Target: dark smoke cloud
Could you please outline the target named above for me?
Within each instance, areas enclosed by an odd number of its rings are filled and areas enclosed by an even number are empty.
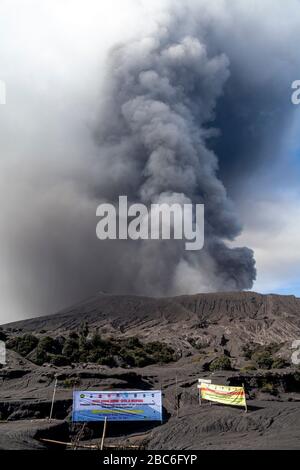
[[[223,239],[233,240],[240,232],[241,227],[221,181],[216,175],[218,167],[217,157],[209,148],[208,141],[215,132],[210,126],[215,117],[216,104],[230,75],[228,58],[223,53],[209,58],[206,45],[196,37],[176,34],[176,23],[171,22],[167,28],[159,28],[154,36],[142,38],[116,48],[112,51],[108,70],[109,86],[106,91],[108,98],[104,104],[97,139],[104,179],[97,182],[102,196],[117,202],[121,187],[125,194],[130,194],[132,200],[148,204],[158,200],[180,202],[183,198],[194,203],[204,203],[206,212],[206,239],[204,253],[198,254],[192,264],[197,284],[197,271],[202,272],[204,257],[206,262],[206,275],[205,290],[250,289],[255,278],[253,252],[246,248],[233,249],[226,246]],[[158,243],[150,258],[144,256],[144,245],[139,248],[139,261],[142,267],[147,262],[146,273],[141,280],[147,291],[149,281],[151,286],[151,293],[160,295],[185,291],[189,288],[185,278],[178,270],[184,261],[189,267],[191,255],[186,254],[183,246],[174,248],[177,256],[171,255]],[[157,271],[157,258],[165,263],[168,271],[166,283],[165,272]],[[105,180],[110,181],[110,187],[104,192]],[[136,284],[136,277],[132,276],[132,289]],[[204,288],[202,280],[198,285],[198,291]],[[128,273],[132,272],[129,264]]]
[[[8,27],[9,52],[2,55],[5,73],[2,78],[10,83],[9,104],[0,110],[1,154],[1,209],[0,213],[1,265],[1,318],[8,319],[50,312],[102,290],[112,292],[164,295],[207,291],[251,288],[255,275],[253,252],[247,248],[232,248],[231,242],[241,233],[240,215],[235,213],[234,207],[249,207],[251,196],[259,190],[251,178],[266,166],[272,169],[290,119],[290,83],[298,78],[299,62],[297,44],[300,28],[299,0],[248,0],[209,0],[164,1],[164,8],[148,14],[138,11],[145,34],[138,32],[128,41],[128,30],[139,21],[130,12],[121,33],[123,42],[109,51],[104,73],[94,65],[92,58],[103,54],[102,40],[97,35],[113,17],[112,10],[106,17],[91,9],[85,29],[78,33],[82,23],[78,10],[88,8],[78,0],[62,14],[68,3],[51,1],[52,8],[41,7],[39,2],[30,1],[31,14],[38,11],[40,16],[32,28],[23,21],[21,25],[10,11],[13,0],[3,2],[11,16],[4,14],[3,32]],[[186,253],[180,244],[168,242],[101,242],[95,238],[96,208],[101,201],[116,201],[119,194],[127,194],[131,201],[191,201],[206,204],[206,249],[197,254]],[[73,11],[77,11],[74,32],[69,31]],[[30,45],[31,62],[22,53]],[[97,100],[96,87],[101,91],[102,102]],[[50,16],[55,3],[58,15]],[[100,117],[93,120],[90,115],[97,111]]]

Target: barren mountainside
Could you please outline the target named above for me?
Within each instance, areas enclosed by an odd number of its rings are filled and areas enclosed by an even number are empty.
[[[300,299],[293,296],[265,295],[249,292],[237,292],[235,293],[201,294],[168,298],[153,298],[124,295],[112,295],[100,293],[89,299],[64,310],[54,315],[40,317],[5,325],[5,329],[12,328],[16,330],[36,332],[44,331],[50,334],[62,334],[68,331],[78,329],[82,322],[87,322],[91,330],[97,328],[102,335],[125,336],[137,335],[146,340],[163,340],[176,346],[180,349],[190,348],[191,341],[205,344],[218,345],[224,335],[232,353],[245,342],[254,342],[264,344],[285,342],[300,338]]]

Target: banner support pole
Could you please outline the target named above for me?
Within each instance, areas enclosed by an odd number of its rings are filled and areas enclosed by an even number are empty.
[[[245,397],[245,413],[249,412],[248,411],[247,403],[246,399],[246,395],[244,383],[242,384],[243,388]]]
[[[175,403],[177,415],[177,420],[179,416],[179,405],[178,388],[178,381],[177,374],[176,372],[176,376],[175,381],[176,381],[175,394]]]
[[[163,393],[163,380],[161,377],[160,381],[161,401],[162,403]],[[163,418],[162,405],[161,408],[161,424],[163,424]]]
[[[103,450],[104,446],[104,441],[106,433],[107,421],[107,417],[105,417],[103,429],[103,432],[101,442],[100,450]]]
[[[53,393],[52,399],[50,412],[49,421],[53,420],[52,419],[53,410],[55,397],[56,393],[57,383],[57,376],[55,376],[55,381]]]
[[[198,381],[198,386],[199,400],[199,406],[202,406],[202,402],[201,387],[201,383],[199,388],[199,383]]]

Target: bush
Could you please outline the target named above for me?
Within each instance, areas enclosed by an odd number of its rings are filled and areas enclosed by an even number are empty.
[[[278,395],[278,391],[275,386],[275,385],[271,383],[265,382],[262,387],[260,391],[263,393],[268,393],[275,396]]]
[[[58,354],[61,353],[61,344],[55,339],[51,337],[47,336],[41,339],[40,340],[38,346],[38,350],[42,351],[46,353],[54,354]]]
[[[117,365],[114,356],[111,355],[107,355],[102,357],[96,362],[100,365],[104,365],[110,367],[115,367]]]
[[[78,378],[68,378],[63,381],[62,386],[65,388],[72,388],[80,385],[80,379]]]
[[[140,338],[135,337],[132,337],[128,338],[124,339],[126,340],[122,340],[122,345],[127,348],[130,349],[142,348],[143,346],[139,339]]]
[[[43,365],[46,361],[47,362],[53,363],[53,357],[61,355],[62,350],[62,346],[59,341],[51,337],[48,336],[41,339],[38,344],[36,352],[36,356],[34,362],[35,362],[39,365]]]
[[[6,335],[0,327],[0,341],[6,341],[7,337]]]
[[[31,334],[25,334],[25,335],[9,339],[6,344],[7,348],[15,351],[22,356],[25,357],[31,352],[35,349],[39,342],[38,338]]]
[[[79,335],[77,333],[73,331],[72,330],[69,334],[69,338],[77,340],[79,339]]]
[[[256,362],[259,367],[266,369],[270,369],[272,366],[273,360],[272,356],[278,352],[281,348],[283,344],[275,343],[271,343],[267,345],[262,345],[254,343],[245,344],[242,349],[244,357],[249,360]]]
[[[87,322],[83,322],[80,324],[79,331],[79,337],[82,338],[87,338],[89,333],[89,329],[88,324]]]
[[[79,341],[78,336],[76,337],[70,334],[68,338],[66,340],[62,350],[62,354],[72,362],[77,362],[79,359]]]
[[[209,367],[210,372],[211,371],[226,370],[231,370],[232,368],[230,359],[227,356],[223,355],[225,356],[221,356],[212,361],[212,362]]]
[[[169,346],[163,343],[157,342],[152,342],[145,345],[145,351],[150,357],[154,363],[162,363],[160,364],[168,363],[174,361],[174,350]]]
[[[244,372],[257,370],[257,368],[255,364],[253,363],[249,363],[247,364],[240,370]]]
[[[175,352],[171,347],[158,341],[145,344],[140,341],[137,337],[133,337],[122,339],[103,339],[97,332],[90,338],[88,338],[88,326],[84,322],[80,327],[79,334],[75,332],[71,332],[67,338],[62,336],[55,338],[48,336],[41,338],[40,340],[32,335],[25,335],[22,337],[17,337],[10,340],[10,347],[24,356],[30,353],[36,348],[33,354],[30,355],[30,359],[40,366],[49,362],[59,367],[68,365],[72,362],[91,362],[112,367],[119,365],[133,367],[144,367],[148,365],[157,363],[161,364],[168,363],[175,360]]]
[[[251,359],[251,357],[253,353],[253,343],[248,344],[244,345],[242,349],[243,353],[245,359]]]
[[[66,366],[70,364],[70,361],[66,356],[58,354],[58,355],[49,355],[50,363],[58,367],[61,367]]]
[[[136,367],[141,367],[139,368],[145,367],[154,363],[155,363],[151,357],[141,354],[133,354],[132,359],[133,357],[133,366]]]
[[[80,360],[85,357],[87,362],[95,362],[101,365],[107,365],[113,367],[116,363],[116,362],[113,356],[118,353],[119,347],[115,341],[111,340],[105,340],[97,333],[92,336],[91,340],[86,342],[85,346],[81,345],[80,350]]]
[[[295,391],[299,392],[300,390],[300,371],[296,370],[293,374],[292,378],[293,376],[294,387],[293,387]]]
[[[91,339],[90,344],[91,349],[100,349],[105,350],[110,342],[106,340],[106,341],[102,339],[100,335],[97,333],[93,335]]]
[[[287,362],[283,359],[282,358],[279,358],[275,359],[272,363],[272,368],[275,369],[282,369],[288,366]]]
[[[273,359],[269,351],[263,351],[261,352],[257,352],[252,355],[252,358],[259,368],[264,369],[269,369],[271,368],[273,363]]]

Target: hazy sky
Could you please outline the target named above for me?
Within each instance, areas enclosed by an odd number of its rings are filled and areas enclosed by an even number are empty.
[[[118,266],[118,258],[123,248],[110,247],[111,256],[102,253],[95,235],[96,208],[107,187],[112,183],[103,167],[103,149],[95,137],[100,125],[105,127],[104,103],[112,75],[108,65],[112,55],[111,47],[126,44],[147,37],[170,36],[174,42],[189,34],[207,47],[208,58],[225,56],[228,62],[220,93],[214,93],[210,126],[220,129],[220,135],[210,144],[219,159],[218,177],[232,200],[243,230],[234,242],[226,242],[233,246],[246,246],[254,250],[257,267],[257,279],[252,290],[300,295],[300,200],[299,187],[300,165],[300,108],[290,102],[292,80],[300,79],[300,60],[297,46],[300,42],[300,4],[298,0],[246,0],[172,0],[112,0],[108,2],[91,0],[0,0],[0,79],[6,83],[7,103],[0,108],[0,323],[53,312],[99,290],[143,292],[141,286],[133,290],[126,273],[126,266],[131,264],[130,278],[139,266],[123,257],[124,266]],[[204,280],[190,266],[182,271],[177,293],[201,290]],[[182,275],[188,279],[189,289],[185,287]],[[137,58],[120,55],[130,61]],[[119,186],[122,181],[120,177],[114,184]],[[139,271],[146,279],[147,273]]]

